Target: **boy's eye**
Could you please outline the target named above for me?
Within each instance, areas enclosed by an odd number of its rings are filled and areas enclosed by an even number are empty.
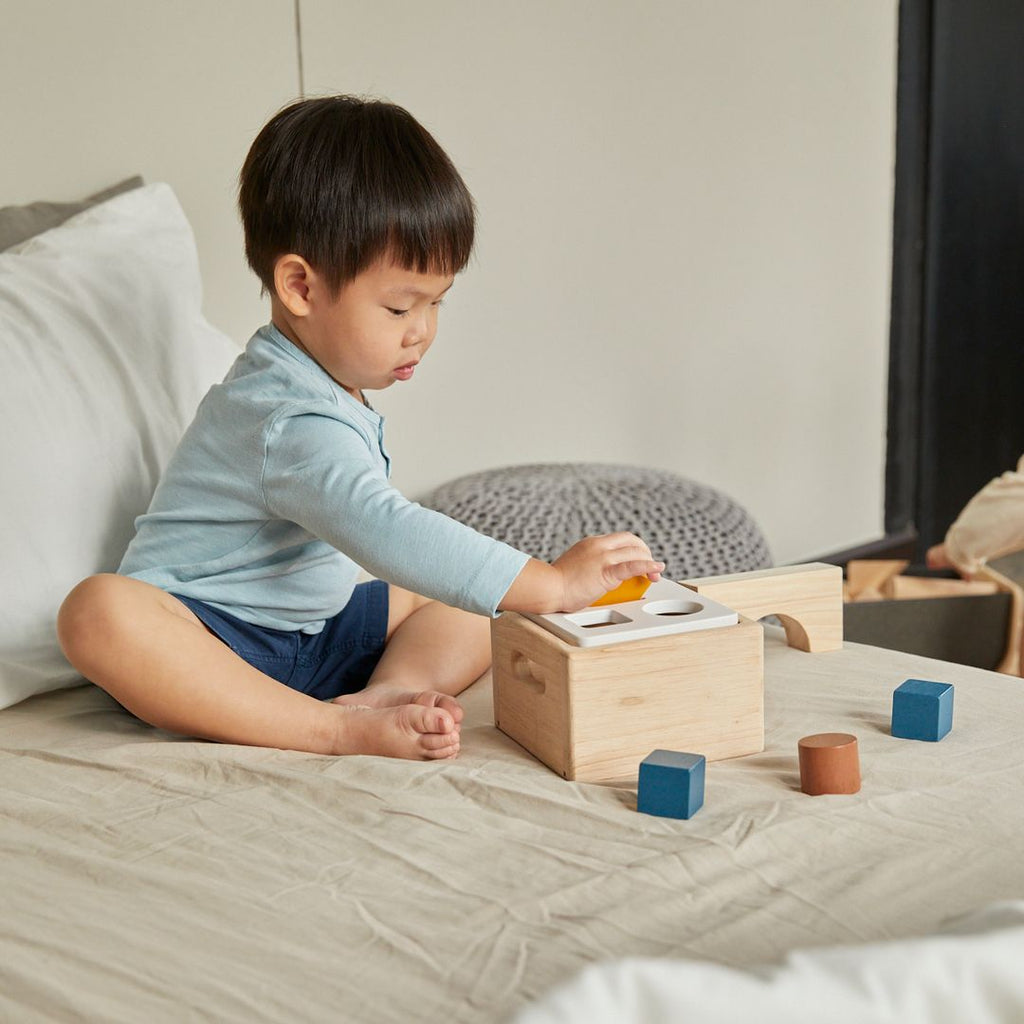
[[[411,308],[407,309],[401,309],[387,306],[383,307],[391,314],[397,317],[403,317],[407,315],[411,312]],[[438,307],[442,305],[443,299],[439,299],[431,302],[431,306]]]

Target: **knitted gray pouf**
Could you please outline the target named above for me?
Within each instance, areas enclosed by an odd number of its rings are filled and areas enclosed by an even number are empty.
[[[514,466],[467,475],[438,487],[421,503],[545,561],[552,561],[578,540],[590,535],[629,530],[646,540],[655,558],[666,562],[665,576],[674,580],[768,568],[771,564],[769,549],[761,531],[745,509],[719,491],[665,471],[639,467],[583,463]]]

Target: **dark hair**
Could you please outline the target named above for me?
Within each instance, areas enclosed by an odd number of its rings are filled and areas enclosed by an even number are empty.
[[[302,256],[324,277],[333,294],[387,252],[403,267],[425,273],[456,274],[468,263],[474,236],[474,201],[456,169],[432,136],[404,109],[388,102],[343,95],[297,101],[278,112],[256,136],[240,172],[239,205],[244,229],[247,260],[267,290],[273,292],[274,261],[290,251]]]

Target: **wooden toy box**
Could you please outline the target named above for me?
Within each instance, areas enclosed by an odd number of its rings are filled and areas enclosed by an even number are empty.
[[[593,782],[635,781],[639,763],[657,747],[701,753],[710,761],[758,752],[763,749],[763,632],[759,623],[740,617],[737,625],[594,647],[575,647],[520,614],[505,613],[492,622],[495,725],[556,772],[569,780]]]
[[[702,754],[710,761],[761,752],[764,744],[763,630],[756,619],[776,614],[785,628],[788,645],[810,652],[838,650],[843,642],[842,572],[837,566],[813,563],[684,581],[687,600],[656,600],[655,615],[679,616],[705,619],[694,631],[627,639],[603,646],[582,637],[584,630],[576,629],[578,647],[521,614],[505,613],[492,622],[492,641],[495,725],[565,779],[593,782],[636,781],[639,763],[656,748]],[[631,629],[644,623],[624,604],[569,616],[540,616],[560,630],[570,618],[585,626],[600,618],[613,623],[600,637],[627,633],[617,623],[631,619]]]

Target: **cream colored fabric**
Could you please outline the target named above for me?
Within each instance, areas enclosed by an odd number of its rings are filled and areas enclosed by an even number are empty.
[[[993,480],[974,496],[948,531],[945,540],[947,555],[952,563],[964,574],[977,573],[986,562],[1001,555],[1024,549],[1024,455],[1015,471],[1008,471]]]
[[[50,692],[0,712],[0,1020],[501,1022],[590,963],[620,957],[704,958],[730,965],[772,963],[794,949],[924,936],[952,916],[1024,894],[1024,684],[1013,678],[866,647],[816,655],[790,650],[772,630],[766,648],[766,750],[760,755],[708,765],[705,807],[689,822],[644,816],[635,811],[635,788],[572,784],[560,779],[493,728],[486,680],[467,692],[462,755],[452,763],[422,764],[367,757],[338,758],[195,742],[156,732],[135,721],[94,688]],[[859,736],[864,782],[857,796],[808,797],[799,792],[796,744],[801,735],[846,730]],[[938,745],[889,736],[891,693],[908,676],[955,684],[954,730]]]

